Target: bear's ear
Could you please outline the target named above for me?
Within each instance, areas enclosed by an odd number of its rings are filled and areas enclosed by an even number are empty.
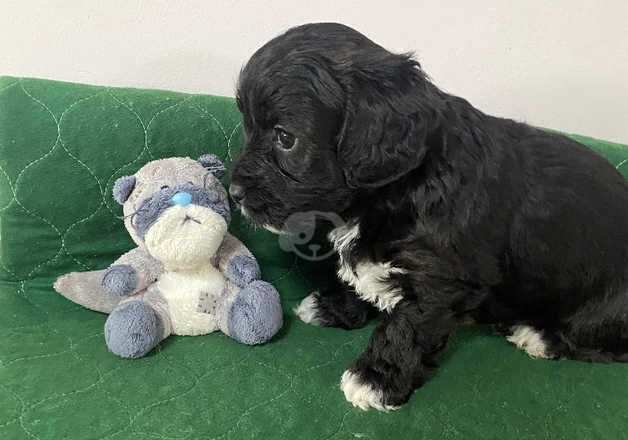
[[[205,154],[198,158],[198,162],[204,167],[210,171],[215,177],[219,179],[223,177],[225,173],[226,169],[224,165],[216,155],[212,154]]]
[[[129,197],[133,190],[136,184],[136,180],[135,176],[122,176],[116,180],[113,189],[113,196],[116,201],[120,204],[124,204]]]

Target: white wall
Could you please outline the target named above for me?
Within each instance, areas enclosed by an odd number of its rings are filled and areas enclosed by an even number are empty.
[[[356,28],[389,49],[397,51],[415,50],[423,66],[439,85],[448,91],[465,97],[484,111],[540,125],[628,143],[628,2],[624,0],[501,1],[497,0],[449,1],[393,0],[361,0],[189,1],[80,1],[74,0],[56,1],[0,0],[0,74],[43,77],[108,85],[149,87],[232,95],[238,71],[255,49],[272,37],[291,26],[310,21],[341,21]]]

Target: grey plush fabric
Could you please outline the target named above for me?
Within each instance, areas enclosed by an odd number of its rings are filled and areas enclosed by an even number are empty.
[[[137,300],[133,300],[121,304],[110,314],[106,322],[104,331],[106,344],[111,352],[125,358],[135,358],[143,356],[155,347],[161,340],[164,333],[163,323],[158,315],[149,304]]]
[[[138,236],[143,239],[148,230],[165,210],[175,205],[173,198],[177,193],[182,192],[188,193],[191,197],[191,203],[196,205],[208,207],[222,216],[228,224],[230,220],[230,209],[227,200],[221,199],[220,194],[214,190],[202,188],[194,185],[186,183],[186,184],[163,188],[143,201],[137,210],[132,216],[132,224]]]
[[[215,155],[211,154],[206,154],[198,157],[198,162],[209,171],[217,178],[219,179],[223,177],[226,171],[225,167],[222,163]]]
[[[124,221],[130,235],[138,246],[120,257],[107,270],[67,274],[59,278],[55,285],[57,291],[73,301],[91,309],[110,313],[105,325],[105,339],[110,350],[120,356],[130,358],[143,356],[169,334],[198,335],[220,330],[245,344],[258,344],[268,341],[282,326],[282,312],[278,294],[273,286],[260,280],[260,268],[252,254],[242,243],[223,228],[213,228],[179,246],[172,246],[174,255],[188,254],[200,262],[200,268],[188,260],[183,266],[170,265],[167,270],[163,262],[156,259],[152,253],[168,259],[168,254],[155,254],[155,247],[147,246],[144,240],[147,233],[155,225],[160,225],[161,240],[168,242],[168,233],[177,236],[181,223],[160,223],[161,215],[170,209],[211,211],[222,216],[228,225],[230,214],[227,193],[217,177],[225,168],[215,156],[207,155],[197,161],[187,158],[160,159],[146,164],[132,176],[119,179],[115,185],[114,196],[123,203]],[[216,246],[205,246],[211,241]]]
[[[143,202],[157,193],[165,189],[178,187],[190,183],[215,193],[222,204],[228,209],[228,196],[227,191],[215,175],[198,161],[183,157],[176,157],[151,161],[138,170],[135,174],[136,184],[124,205],[125,225],[136,243],[141,246],[142,238],[137,236],[132,222]],[[221,161],[215,156],[209,155],[204,160],[214,163]],[[173,192],[170,197],[174,196]]]
[[[116,201],[120,204],[124,204],[133,190],[135,186],[136,180],[135,176],[124,176],[115,181],[113,189],[113,196]]]
[[[98,271],[80,272],[74,272],[66,274],[58,278],[54,284],[54,288],[57,292],[61,292],[68,299],[82,306],[98,312],[110,313],[118,304],[123,297],[106,294],[101,287],[101,280],[106,270],[96,270]]]
[[[240,287],[244,287],[253,281],[261,278],[261,270],[256,260],[252,256],[244,255],[236,255],[230,259],[227,267],[226,274],[229,279]]]
[[[102,287],[105,292],[111,295],[116,295],[120,296],[127,295],[135,291],[137,286],[138,276],[134,268],[128,264],[117,264],[109,267],[105,272],[102,278]]]
[[[127,295],[138,292],[145,289],[157,280],[160,274],[164,272],[163,264],[154,258],[142,247],[137,247],[119,257],[110,267],[110,269],[119,266],[127,266],[133,269],[135,279],[135,283],[131,291],[122,294]],[[117,283],[123,283],[125,274],[123,270],[119,273],[110,274],[116,278],[120,278]],[[106,290],[105,285],[105,281],[103,278],[103,289]],[[130,289],[131,280],[127,280]],[[113,280],[108,283],[115,283],[117,281]],[[108,274],[105,271],[105,276]],[[115,294],[115,291],[111,292]]]
[[[207,291],[202,293],[199,297],[199,302],[197,307],[197,311],[201,313],[216,315],[216,311],[219,305],[219,301],[220,297],[217,297],[210,292]]]
[[[230,335],[240,342],[251,345],[264,343],[270,339],[281,327],[283,323],[283,316],[277,291],[271,284],[258,280],[251,283],[240,291],[232,303],[228,320],[228,331]]]
[[[215,264],[223,273],[227,274],[230,261],[237,256],[247,256],[254,258],[252,254],[248,249],[241,241],[231,234],[227,233],[222,241],[221,246],[217,253]]]

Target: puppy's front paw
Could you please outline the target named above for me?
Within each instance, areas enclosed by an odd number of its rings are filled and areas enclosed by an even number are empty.
[[[356,372],[347,369],[343,374],[341,379],[340,386],[347,400],[354,406],[364,410],[371,408],[387,412],[391,410],[395,410],[400,407],[384,403],[384,392],[374,384],[370,384],[365,380]]]
[[[297,307],[294,308],[293,311],[302,321],[308,324],[313,325],[319,326],[323,325],[323,321],[319,314],[318,303],[318,292],[313,292],[302,300]]]

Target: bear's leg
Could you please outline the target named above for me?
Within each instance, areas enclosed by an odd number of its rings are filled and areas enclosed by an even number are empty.
[[[121,303],[113,310],[106,321],[104,330],[106,343],[111,352],[125,358],[137,358],[143,356],[153,349],[157,344],[167,336],[164,321],[156,310],[149,303],[139,300],[132,300]]]
[[[258,280],[250,283],[237,293],[230,305],[228,312],[226,333],[240,342],[251,345],[265,343],[279,331],[283,323],[283,314],[279,295],[275,288],[269,283]]]

